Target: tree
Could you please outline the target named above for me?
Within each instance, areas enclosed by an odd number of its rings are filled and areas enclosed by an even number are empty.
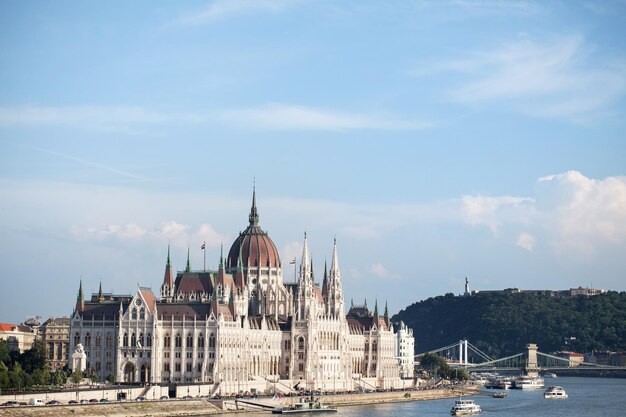
[[[9,349],[8,341],[4,339],[0,339],[0,362],[1,362],[8,366],[11,364],[10,350]]]
[[[114,374],[110,374],[109,376],[108,374],[107,381],[111,383],[115,383],[116,381],[116,375]]]
[[[42,339],[36,339],[33,344],[31,348],[23,353],[20,357],[20,361],[24,370],[28,373],[33,373],[37,369],[44,369],[47,364],[47,358],[45,344]]]
[[[77,370],[76,370],[72,373],[71,377],[71,381],[75,384],[77,384],[81,382],[83,378],[83,375],[81,371]]]
[[[10,380],[8,367],[4,364],[6,363],[0,361],[0,389],[5,390],[10,388]]]

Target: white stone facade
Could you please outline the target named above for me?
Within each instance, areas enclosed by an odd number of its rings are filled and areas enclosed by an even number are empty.
[[[379,317],[377,307],[373,313],[364,306],[352,306],[346,315],[336,244],[334,244],[330,272],[325,267],[322,287],[315,282],[305,234],[297,284],[283,283],[283,267],[274,244],[258,225],[255,196],[253,198],[249,227],[235,241],[226,259],[222,255],[218,271],[193,271],[188,260],[186,268],[174,277],[169,254],[159,300],[148,288],[139,288],[133,296],[94,295],[89,303],[82,300],[82,284],[71,324],[70,349],[82,342],[87,356],[87,372],[106,378],[113,375],[118,382],[165,384],[212,384],[209,394],[248,391],[255,387],[269,387],[277,391],[308,389],[331,391],[403,387],[412,376],[413,335],[411,330],[402,325],[396,334],[386,314]],[[96,334],[105,339],[114,334],[114,341],[95,345]]]

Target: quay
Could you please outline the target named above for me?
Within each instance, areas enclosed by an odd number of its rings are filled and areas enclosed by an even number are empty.
[[[55,417],[59,415],[71,415],[79,417],[94,417],[98,416],[119,417],[158,417],[191,416],[219,414],[226,414],[234,412],[259,412],[268,413],[251,404],[250,407],[234,398],[228,398],[221,400],[198,399],[184,400],[174,399],[163,401],[127,401],[97,404],[48,406],[38,407],[31,406],[25,407],[0,407],[0,416],[24,417]],[[324,395],[319,397],[324,403],[340,407],[399,402],[431,400],[457,397],[461,395],[475,395],[480,391],[476,385],[469,385],[430,389],[331,395]],[[249,401],[268,406],[285,406],[298,401],[299,396],[274,398],[264,397]]]

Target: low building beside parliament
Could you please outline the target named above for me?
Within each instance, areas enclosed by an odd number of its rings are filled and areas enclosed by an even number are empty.
[[[380,316],[377,304],[372,312],[366,305],[351,304],[347,315],[335,240],[330,268],[325,267],[321,286],[316,283],[305,234],[297,283],[284,283],[283,265],[276,247],[266,232],[260,228],[254,191],[248,226],[237,238],[225,258],[222,252],[218,271],[193,271],[188,256],[186,268],[175,276],[168,251],[164,277],[158,298],[149,288],[139,288],[134,295],[124,296],[103,293],[101,289],[88,300],[84,300],[81,283],[75,308],[71,318],[70,353],[81,343],[86,355],[87,373],[128,383],[179,384],[201,384],[210,386],[210,394],[219,392],[223,394],[269,389],[280,391],[311,389],[326,391],[406,387],[413,383],[413,332],[402,323],[397,330],[389,321],[387,309]]]

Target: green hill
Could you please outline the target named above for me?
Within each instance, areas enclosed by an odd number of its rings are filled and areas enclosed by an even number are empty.
[[[524,351],[526,343],[537,343],[540,351],[549,352],[565,350],[588,353],[592,350],[626,350],[626,292],[609,292],[605,294],[591,297],[558,298],[551,296],[526,293],[502,294],[479,294],[465,297],[449,294],[428,299],[412,304],[392,317],[393,322],[401,320],[414,330],[416,354],[448,345],[464,338],[493,357],[502,357]]]

